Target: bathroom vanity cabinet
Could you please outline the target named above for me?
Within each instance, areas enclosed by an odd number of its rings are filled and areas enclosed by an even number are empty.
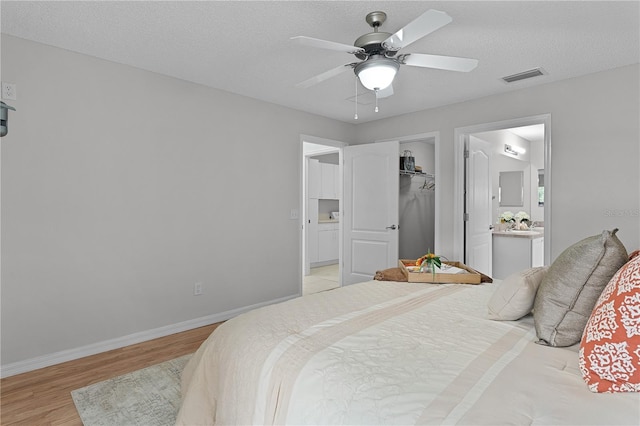
[[[544,234],[536,231],[495,231],[492,236],[493,242],[493,247],[492,258],[493,256],[492,273],[494,279],[503,279],[516,272],[530,268],[544,265]]]

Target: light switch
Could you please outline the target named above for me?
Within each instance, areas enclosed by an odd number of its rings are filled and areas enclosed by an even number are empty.
[[[299,218],[299,210],[297,209],[291,209],[290,212],[290,220],[298,220]]]

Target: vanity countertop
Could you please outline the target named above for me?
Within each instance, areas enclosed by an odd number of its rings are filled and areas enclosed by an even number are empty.
[[[328,223],[339,223],[339,220],[337,219],[319,219],[318,222],[319,224]]]
[[[544,233],[542,229],[541,231],[535,230],[513,230],[509,231],[494,231],[491,233],[495,236],[521,238],[533,239],[540,238],[544,237]]]

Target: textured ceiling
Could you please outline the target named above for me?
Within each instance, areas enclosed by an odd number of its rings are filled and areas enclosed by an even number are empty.
[[[295,84],[339,65],[353,62],[353,56],[343,53],[301,47],[290,42],[290,36],[302,35],[350,44],[359,36],[371,31],[363,17],[373,10],[386,11],[388,18],[381,30],[393,33],[429,8],[445,11],[453,18],[453,22],[404,49],[402,53],[426,53],[476,58],[480,65],[470,74],[402,66],[394,83],[394,95],[380,101],[380,113],[373,113],[372,95],[361,97],[358,108],[359,123],[518,89],[640,62],[640,3],[636,1],[575,2],[527,1],[495,2],[345,1],[201,1],[65,2],[4,1],[0,3],[2,33],[40,42],[297,109],[353,123],[355,79],[353,73],[347,72],[307,89],[297,89]],[[544,68],[546,75],[507,85],[500,78],[536,67]]]

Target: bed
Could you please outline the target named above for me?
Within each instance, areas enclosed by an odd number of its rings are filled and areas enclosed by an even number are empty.
[[[177,420],[179,425],[228,424],[501,424],[633,424],[640,425],[640,393],[600,394],[590,392],[582,378],[578,364],[578,345],[562,348],[536,344],[533,316],[529,315],[517,321],[494,321],[487,319],[487,303],[498,284],[464,285],[371,281],[295,299],[243,314],[218,327],[194,355],[183,372],[182,403]]]

